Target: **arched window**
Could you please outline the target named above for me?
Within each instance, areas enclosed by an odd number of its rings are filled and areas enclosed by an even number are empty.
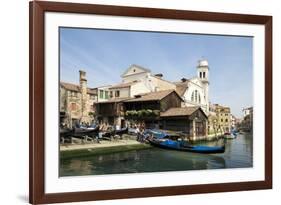
[[[193,90],[191,97],[191,101],[194,101],[194,92]]]
[[[194,92],[193,90],[191,97],[191,101],[194,102],[201,104],[201,97],[199,92],[197,91],[199,90],[195,90]]]

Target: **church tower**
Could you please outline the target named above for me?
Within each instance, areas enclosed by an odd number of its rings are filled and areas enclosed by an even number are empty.
[[[198,79],[202,82],[204,90],[204,95],[205,93],[204,99],[206,103],[206,112],[208,115],[209,111],[209,65],[207,60],[206,60],[203,59],[198,61],[197,69],[197,73]]]

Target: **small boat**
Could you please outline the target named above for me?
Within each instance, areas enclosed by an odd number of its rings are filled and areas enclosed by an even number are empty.
[[[154,146],[166,149],[189,152],[200,153],[206,153],[204,154],[213,153],[224,153],[225,151],[225,145],[221,146],[211,146],[195,145],[191,145],[188,143],[182,140],[180,135],[176,134],[168,134],[165,132],[152,130],[150,133],[152,134],[147,138],[150,144]]]
[[[229,133],[225,133],[224,136],[225,139],[235,139],[237,137],[237,133],[236,132],[233,132]]]

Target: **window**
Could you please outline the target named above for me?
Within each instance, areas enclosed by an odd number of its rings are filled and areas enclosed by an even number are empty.
[[[228,116],[227,112],[225,115],[226,116]]]
[[[77,108],[77,104],[75,103],[71,103],[71,111],[75,111]]]
[[[104,97],[104,92],[105,91],[101,90],[99,92],[99,96],[102,100]]]
[[[223,119],[221,119],[221,122],[223,122]]]
[[[71,97],[77,97],[77,92],[73,91],[71,93]]]
[[[225,122],[228,122],[228,119],[225,119]]]
[[[119,97],[120,95],[120,91],[118,90],[116,91],[115,92],[115,97]]]
[[[105,91],[105,99],[108,99],[109,98],[108,93],[108,91]]]
[[[203,78],[205,78],[205,72],[203,72]]]
[[[95,99],[95,95],[90,94],[90,99],[93,100]]]
[[[113,91],[110,91],[110,98],[114,97],[113,96]]]
[[[199,73],[200,77],[201,79],[202,77],[202,72]]]
[[[201,103],[201,97],[199,92],[197,91],[199,90],[195,90],[194,92],[193,90],[191,97],[191,101],[198,103]]]

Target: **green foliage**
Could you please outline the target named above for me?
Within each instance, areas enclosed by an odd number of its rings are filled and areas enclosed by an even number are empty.
[[[130,110],[126,111],[125,116],[129,118],[134,118],[136,117],[140,118],[151,117],[159,116],[160,112],[159,110],[143,109],[138,111],[134,110]]]
[[[89,112],[88,115],[90,116],[94,116],[94,112]]]
[[[160,111],[158,110],[153,110],[153,115],[155,116],[159,116],[160,115]]]

